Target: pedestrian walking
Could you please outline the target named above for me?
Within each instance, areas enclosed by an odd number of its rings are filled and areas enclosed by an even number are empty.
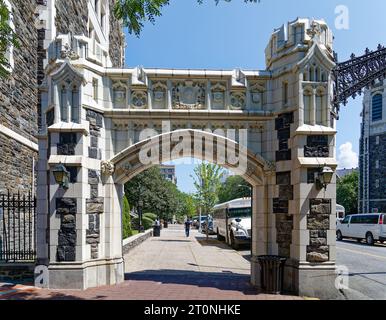
[[[188,218],[185,223],[185,231],[186,237],[189,237],[190,233],[190,228],[192,223],[190,218]]]

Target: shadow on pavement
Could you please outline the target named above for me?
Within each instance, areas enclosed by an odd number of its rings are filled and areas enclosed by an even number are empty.
[[[181,270],[147,270],[145,271],[136,272],[125,274],[125,280],[140,281],[147,281],[156,282],[164,284],[191,285],[199,287],[212,288],[223,290],[239,291],[246,295],[255,295],[260,292],[250,284],[250,276],[242,274],[223,272],[201,272]]]

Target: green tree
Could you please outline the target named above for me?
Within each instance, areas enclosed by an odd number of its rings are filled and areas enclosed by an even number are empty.
[[[19,45],[16,35],[10,25],[11,14],[5,4],[4,0],[0,0],[0,78],[4,78],[10,75],[8,70],[10,66],[8,59],[6,54],[10,47],[13,46],[18,47]]]
[[[143,212],[151,212],[163,219],[170,219],[177,209],[178,205],[177,197],[179,192],[177,188],[174,184],[163,177],[158,167],[153,167],[141,173],[135,177],[125,185],[125,193],[130,203],[137,207],[140,199],[143,201]]]
[[[219,190],[218,195],[219,203],[222,203],[230,201],[236,199],[246,197],[250,197],[251,195],[251,186],[240,176],[230,176],[226,181],[224,184],[222,184]]]
[[[123,235],[123,239],[125,239],[131,236],[132,236],[132,228],[131,223],[130,208],[129,203],[127,198],[126,195],[124,195],[123,200],[122,219]]]
[[[203,210],[203,214],[211,214],[218,200],[218,191],[221,185],[221,179],[223,175],[222,168],[216,165],[207,163],[202,163],[194,169],[195,176],[194,185],[197,191],[196,193],[196,197],[200,206],[201,206]]]
[[[359,174],[355,171],[339,180],[337,184],[337,203],[345,207],[346,213],[350,214],[354,214],[358,213],[358,201],[359,179]]]
[[[148,21],[154,24],[156,17],[160,17],[162,14],[162,9],[166,6],[170,4],[170,0],[118,0],[115,5],[114,10],[115,17],[123,21],[124,26],[128,28],[130,34],[134,33],[137,36],[139,36],[144,26],[144,23]],[[261,1],[259,0],[242,0],[243,2],[248,3],[256,3]],[[195,0],[200,4],[204,3],[204,0]],[[214,0],[217,6],[221,0]],[[223,0],[226,2],[231,2],[231,0]]]

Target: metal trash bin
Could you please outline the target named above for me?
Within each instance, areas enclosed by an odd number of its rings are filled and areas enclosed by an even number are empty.
[[[284,266],[287,260],[288,259],[283,257],[277,256],[259,256],[258,259],[260,265],[261,275],[261,287],[264,293],[277,295],[282,293],[283,288],[284,274]]]
[[[156,225],[154,226],[153,227],[153,237],[160,237],[161,230],[161,226],[160,225]]]

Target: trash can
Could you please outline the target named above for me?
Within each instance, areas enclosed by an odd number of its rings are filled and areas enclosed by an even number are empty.
[[[166,221],[164,221],[164,228],[168,228],[168,222]]]
[[[258,259],[260,265],[261,275],[261,287],[264,293],[277,295],[282,293],[283,288],[284,272],[284,266],[287,260],[288,259],[283,257],[277,256],[259,256]]]
[[[154,225],[153,228],[153,237],[160,237],[161,230],[161,226],[159,225]]]

